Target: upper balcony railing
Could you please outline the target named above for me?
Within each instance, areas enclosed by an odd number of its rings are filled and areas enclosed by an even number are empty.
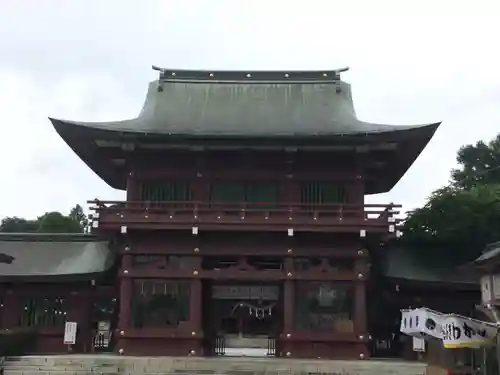
[[[391,204],[387,205],[373,204],[360,205],[350,204],[337,205],[333,204],[314,205],[295,203],[232,203],[198,202],[193,201],[183,202],[110,201],[93,200],[88,202],[93,213],[93,229],[119,229],[124,226],[130,229],[190,229],[195,227],[204,230],[257,230],[262,231],[291,230],[351,232],[359,231],[362,238],[368,233],[388,233],[396,236],[398,223],[402,220],[395,217],[399,212],[400,205]]]

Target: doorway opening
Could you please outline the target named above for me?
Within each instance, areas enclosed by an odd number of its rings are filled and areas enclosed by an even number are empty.
[[[205,324],[215,337],[213,351],[215,355],[238,356],[275,356],[275,343],[277,335],[281,332],[282,318],[281,288],[279,284],[264,283],[250,283],[233,282],[229,283],[208,283],[206,292],[207,302],[205,306],[207,311]]]

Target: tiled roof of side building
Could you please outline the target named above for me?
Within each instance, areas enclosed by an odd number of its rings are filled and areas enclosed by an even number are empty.
[[[0,238],[0,279],[4,280],[21,278],[34,279],[50,277],[57,278],[72,276],[81,278],[92,277],[108,270],[114,264],[114,257],[106,241],[102,241],[92,235],[80,234],[42,234],[12,233],[1,233]]]
[[[459,270],[457,265],[442,261],[429,262],[425,262],[416,255],[418,252],[407,247],[401,246],[391,246],[382,251],[382,271],[384,275],[391,278],[419,282],[460,285],[475,285],[479,284],[479,279],[476,275]]]
[[[483,252],[474,262],[476,264],[494,260],[500,258],[500,241],[499,241],[487,245]]]

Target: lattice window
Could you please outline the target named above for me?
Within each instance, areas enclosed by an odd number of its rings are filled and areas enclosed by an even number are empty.
[[[355,263],[353,259],[342,258],[328,257],[324,258],[320,257],[298,257],[294,259],[295,268],[300,271],[307,271],[315,268],[320,267],[324,264],[333,271],[342,272],[350,272],[354,270]]]
[[[44,298],[29,298],[24,301],[23,310],[20,317],[19,326],[55,327],[60,327],[65,325],[68,309],[67,301],[65,298],[53,297],[48,297]]]
[[[166,282],[163,280],[134,280],[134,286],[132,303],[133,319],[133,326],[138,328],[147,327],[177,327],[180,322],[189,320],[190,287],[189,282]]]
[[[277,204],[279,197],[279,185],[271,183],[226,183],[218,182],[212,184],[210,190],[210,200],[215,203],[241,203],[245,202],[252,203],[261,203],[268,207],[271,204]]]
[[[153,181],[151,182],[143,182],[140,186],[140,196],[142,201],[163,202],[174,202],[191,201],[191,196],[190,186],[188,183],[176,182],[164,182]]]
[[[353,305],[354,301],[353,294],[353,288],[346,284],[331,282],[298,282],[296,290],[295,307],[295,323],[297,331],[318,331],[327,330],[341,332],[353,332]]]
[[[167,268],[182,269],[184,270],[192,268],[194,257],[185,256],[165,255],[137,255],[133,257],[133,266],[139,268],[145,266],[155,267],[161,269]]]
[[[310,182],[301,185],[301,203],[314,205],[329,204],[338,204],[347,203],[347,195],[346,190],[344,186],[332,183],[320,183]]]

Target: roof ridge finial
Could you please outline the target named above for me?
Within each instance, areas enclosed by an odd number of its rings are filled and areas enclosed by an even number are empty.
[[[349,67],[343,67],[345,68],[336,69],[333,71],[336,79],[341,79],[340,75],[342,75],[340,74],[349,70]]]
[[[166,69],[155,65],[152,65],[152,69],[156,71],[159,71],[161,73],[165,73],[166,71]]]

